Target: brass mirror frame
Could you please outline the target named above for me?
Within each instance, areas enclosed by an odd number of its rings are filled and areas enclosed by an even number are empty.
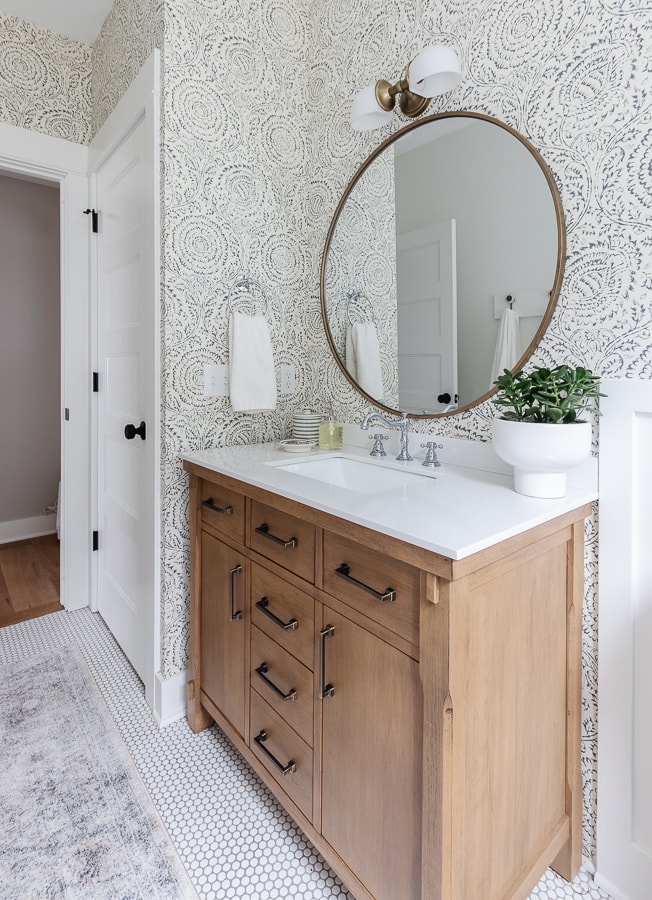
[[[385,405],[365,392],[350,375],[336,348],[327,318],[325,280],[327,257],[334,231],[345,203],[361,177],[375,159],[389,146],[410,131],[426,123],[442,119],[465,118],[480,120],[498,126],[513,136],[527,149],[539,166],[547,182],[553,202],[558,233],[556,270],[549,301],[536,334],[512,371],[517,371],[523,367],[538,345],[550,322],[558,301],[565,268],[566,254],[566,227],[560,195],[553,175],[541,155],[522,134],[502,121],[486,114],[466,111],[455,111],[435,114],[408,124],[383,141],[360,166],[347,186],[337,206],[328,230],[323,252],[320,270],[320,299],[323,324],[330,349],[340,369],[353,388],[373,405],[391,414],[401,414],[401,411]],[[444,418],[466,411],[484,402],[496,393],[497,388],[493,388],[471,402],[447,413],[408,414],[409,418],[421,419]]]

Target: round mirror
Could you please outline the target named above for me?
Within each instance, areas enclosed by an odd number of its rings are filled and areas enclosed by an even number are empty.
[[[551,174],[538,152],[517,132],[498,120],[476,113],[459,112],[434,115],[410,124],[383,142],[360,167],[340,200],[328,232],[322,260],[320,287],[323,319],[330,347],[345,376],[365,397],[389,412],[407,411],[410,416],[438,416],[469,408],[494,392],[493,381],[504,368],[519,369],[536,346],[551,317],[560,290],[565,258],[565,230],[559,194]]]

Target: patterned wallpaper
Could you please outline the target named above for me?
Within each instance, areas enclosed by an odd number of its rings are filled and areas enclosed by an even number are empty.
[[[495,116],[522,132],[543,155],[559,184],[568,227],[568,260],[558,309],[533,361],[585,363],[603,376],[652,378],[652,236],[649,213],[652,151],[652,23],[649,6],[636,0],[408,0],[299,0],[151,0],[148,4],[119,0],[94,49],[98,94],[93,122],[100,124],[160,35],[160,11],[163,6],[163,161],[164,183],[163,257],[163,534],[162,671],[169,677],[185,667],[187,648],[188,568],[187,485],[177,457],[180,450],[277,438],[287,431],[293,410],[306,403],[324,409],[332,396],[341,419],[358,420],[366,408],[332,361],[320,321],[319,264],[328,224],[344,186],[377,142],[404,124],[399,113],[388,127],[369,133],[351,132],[347,121],[352,94],[378,77],[397,79],[407,61],[425,44],[441,40],[457,48],[463,60],[464,78],[456,91],[431,103],[428,113],[448,109],[474,110]],[[0,42],[0,118],[81,141],[89,140],[90,105],[87,51],[3,15]],[[234,414],[227,399],[202,396],[203,364],[228,361],[226,291],[243,269],[266,286],[276,362],[296,365],[298,394],[280,400],[274,414]],[[583,692],[584,853],[591,857],[595,850],[597,651],[597,517],[587,525]],[[438,434],[489,440],[493,407],[487,403],[471,411],[436,421]],[[414,428],[428,431],[433,423],[421,420]]]
[[[88,143],[91,139],[91,84],[90,71],[91,47],[69,39],[0,11],[0,120],[9,124],[78,143]]]
[[[163,41],[163,0],[115,0],[92,49],[92,131],[96,134],[154,48],[161,48]]]
[[[396,239],[396,218],[394,208],[394,155],[391,149],[376,159],[355,184],[339,217],[331,237],[325,273],[325,301],[332,340],[342,361],[347,365],[346,338],[349,322],[374,322],[377,331],[382,381],[382,394],[371,391],[372,395],[394,409],[399,407],[398,378],[398,321],[396,297],[397,260]],[[353,290],[360,296],[348,297]]]
[[[305,89],[313,37],[309,14],[310,0],[289,3],[272,0],[210,2],[206,0],[179,0],[165,4],[164,79],[164,277],[163,539],[162,668],[166,677],[184,668],[187,660],[189,547],[187,480],[178,457],[180,450],[275,439],[287,435],[293,411],[302,404],[325,409],[319,365],[310,360],[310,335],[321,329],[317,283],[318,257],[309,241],[313,220],[328,197],[322,183],[311,178],[314,132],[311,121],[318,98]],[[228,399],[203,397],[203,365],[228,362],[228,311],[225,296],[241,271],[258,280],[268,295],[268,318],[276,366],[287,363],[297,367],[297,395],[280,397],[273,413],[234,414]]]

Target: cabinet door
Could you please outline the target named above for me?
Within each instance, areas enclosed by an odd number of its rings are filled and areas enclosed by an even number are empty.
[[[240,734],[244,735],[246,685],[245,652],[246,622],[246,608],[244,582],[245,576],[244,557],[206,532],[202,532],[201,575],[201,688]]]
[[[324,683],[333,687],[333,694],[322,700],[323,729],[322,834],[378,900],[411,900],[420,896],[421,822],[421,723],[418,663],[344,617],[324,606],[324,627],[332,626],[333,635],[321,638]]]

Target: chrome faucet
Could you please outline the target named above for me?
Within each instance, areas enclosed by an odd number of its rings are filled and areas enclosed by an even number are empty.
[[[400,461],[413,461],[408,449],[408,432],[409,422],[407,417],[407,413],[403,412],[398,422],[391,422],[382,415],[375,413],[369,413],[363,419],[360,426],[362,430],[368,430],[369,426],[372,422],[376,421],[388,428],[395,428],[399,429],[401,433],[400,440],[400,452],[396,459]]]

